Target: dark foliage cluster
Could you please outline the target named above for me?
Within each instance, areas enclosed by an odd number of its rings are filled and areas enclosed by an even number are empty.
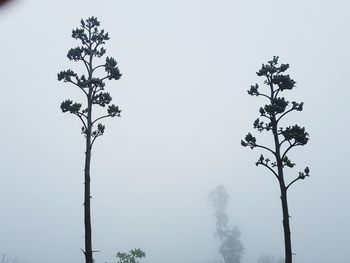
[[[143,258],[146,256],[145,252],[138,248],[137,249],[133,249],[126,253],[127,252],[118,252],[116,256],[118,259],[117,263],[136,263],[140,262],[137,260]]]
[[[274,56],[273,59],[266,64],[263,64],[260,70],[256,74],[261,77],[265,78],[264,83],[267,87],[267,92],[261,92],[258,84],[251,85],[250,89],[247,91],[250,96],[260,96],[266,98],[268,102],[264,106],[259,108],[260,117],[253,122],[253,127],[260,132],[266,131],[270,131],[277,136],[281,136],[278,147],[281,152],[281,160],[280,160],[282,167],[293,167],[296,165],[287,156],[287,154],[293,147],[306,145],[309,139],[309,135],[305,130],[305,128],[297,125],[292,126],[282,127],[279,124],[280,120],[289,113],[293,111],[303,111],[303,102],[299,103],[294,101],[290,102],[280,95],[287,90],[292,90],[295,86],[296,82],[287,74],[284,73],[289,69],[289,64],[278,64],[278,56]],[[249,132],[242,141],[241,139],[241,145],[245,147],[250,147],[251,149],[260,148],[267,150],[276,158],[276,149],[271,149],[263,145],[258,144],[256,138]],[[255,165],[263,165],[272,171],[278,178],[278,173],[273,169],[277,166],[277,162],[270,162],[270,159],[261,154],[261,156]],[[307,167],[307,174],[305,171],[297,178],[302,179],[309,175],[309,170]]]
[[[103,135],[105,128],[102,124],[98,124],[96,130],[89,130],[89,126],[93,126],[99,120],[109,117],[119,117],[121,112],[118,106],[111,104],[112,98],[109,92],[105,92],[106,80],[118,80],[122,75],[119,70],[117,61],[112,57],[106,57],[104,63],[97,65],[93,67],[93,59],[102,57],[107,52],[103,46],[109,38],[108,33],[103,30],[99,30],[100,23],[95,16],[80,21],[80,28],[77,28],[72,31],[72,38],[80,41],[81,45],[70,49],[67,54],[69,60],[77,62],[82,62],[86,68],[87,74],[79,75],[71,69],[61,71],[57,76],[59,81],[67,82],[72,84],[83,92],[87,99],[87,103],[86,107],[82,108],[82,103],[74,102],[71,100],[66,100],[61,103],[61,108],[62,112],[68,112],[77,116],[81,121],[83,125],[82,129],[82,133],[87,136],[89,134],[94,141],[99,136]],[[107,107],[107,111],[105,115],[92,119],[92,104],[103,107]],[[98,69],[105,70],[101,73],[102,77],[95,76]]]

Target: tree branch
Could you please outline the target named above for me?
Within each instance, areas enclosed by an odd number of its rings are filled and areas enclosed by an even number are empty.
[[[101,136],[103,134],[98,134],[95,136],[94,137],[90,145],[90,147],[91,149],[97,137]]]
[[[271,167],[266,164],[262,162],[257,162],[257,165],[262,165],[269,169],[275,176],[277,179],[278,181],[279,179],[279,178],[277,174]]]
[[[88,63],[85,59],[85,55],[83,56],[81,56],[81,60],[83,61],[86,68],[88,72],[89,75],[89,68]]]
[[[76,83],[74,81],[70,80],[66,81],[73,84],[76,86],[84,92],[86,96],[88,96],[87,92],[81,87]]]
[[[278,123],[281,118],[290,112],[294,110],[296,110],[296,108],[292,108],[282,114],[277,120],[276,122]]]
[[[288,141],[290,145],[291,145],[291,144],[290,140],[285,139],[281,141],[279,145],[280,148],[284,142]],[[283,133],[279,133],[278,135],[282,134]]]
[[[110,75],[108,73],[108,75],[102,78],[101,81],[102,81],[108,78]]]
[[[274,92],[272,80],[272,73],[270,78],[267,74],[266,76],[268,85],[270,86],[270,90],[271,94],[270,98],[271,102],[274,97]]]
[[[258,95],[261,96],[265,97],[270,100],[272,99],[267,95],[263,93],[260,93],[259,91]]]
[[[280,89],[279,88],[275,90],[276,91],[273,91],[277,93],[273,96],[276,96],[273,98],[277,98],[278,92],[279,94]],[[277,120],[277,122],[278,122],[278,121]]]
[[[77,113],[72,113],[75,115],[80,119],[83,124],[85,129],[87,129],[87,125],[86,124],[81,116],[84,116],[86,119],[86,116],[84,114],[80,113],[81,114]]]
[[[262,114],[259,116],[264,117],[270,120],[271,122],[271,117],[270,117],[265,114]]]
[[[287,185],[286,190],[288,190],[288,189],[292,184],[301,179],[301,177],[299,176]]]
[[[271,152],[275,157],[276,155],[276,153],[272,150],[267,147],[260,145],[256,144],[253,146],[264,149]]]
[[[292,145],[290,142],[290,146],[286,149],[281,158],[283,160],[286,155],[290,149],[291,149],[296,146],[298,145],[294,143]]]
[[[93,42],[97,44],[96,45],[93,50],[94,54],[95,53],[97,49],[101,44],[102,43],[99,43],[95,42],[99,40],[97,40]]]
[[[96,119],[92,122],[92,125],[95,125],[93,124],[100,120],[104,118],[111,117],[111,115],[109,114],[107,115],[105,115],[100,117]]]
[[[92,69],[92,73],[93,72],[98,68],[103,67],[105,67],[105,64],[97,66],[96,67]]]

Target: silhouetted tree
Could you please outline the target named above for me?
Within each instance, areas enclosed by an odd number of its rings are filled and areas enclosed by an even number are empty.
[[[226,210],[228,202],[229,197],[225,189],[224,185],[218,185],[214,191],[210,193],[209,197],[215,209],[216,225],[216,231],[215,235],[219,238],[220,244],[219,253],[223,256],[225,263],[239,263],[243,255],[244,248],[242,244],[239,239],[241,234],[238,227],[230,228],[228,225],[228,219],[226,214]]]
[[[252,126],[260,132],[266,131],[270,131],[272,134],[274,145],[273,149],[258,143],[255,137],[250,132],[246,135],[245,140],[241,140],[241,146],[253,148],[261,148],[271,155],[273,159],[265,157],[262,153],[256,164],[257,166],[261,165],[268,169],[275,177],[279,183],[283,216],[284,239],[285,251],[285,263],[292,263],[292,248],[287,196],[287,190],[296,182],[303,179],[310,174],[308,166],[303,171],[298,174],[296,178],[287,181],[284,172],[286,167],[292,168],[296,165],[289,159],[287,155],[293,148],[307,144],[309,136],[305,129],[297,125],[285,127],[280,126],[280,120],[292,111],[303,111],[303,103],[298,103],[294,101],[290,102],[279,96],[284,91],[292,90],[295,86],[296,82],[284,73],[289,67],[289,64],[282,64],[278,65],[278,57],[274,56],[273,59],[266,64],[263,64],[257,75],[265,78],[264,84],[268,87],[266,93],[260,92],[258,84],[252,85],[247,93],[252,96],[260,96],[267,99],[267,104],[259,109],[260,115],[264,120],[257,118]]]
[[[58,73],[58,80],[70,83],[75,87],[81,90],[85,98],[85,107],[80,103],[67,99],[61,103],[61,109],[63,113],[67,112],[76,116],[81,122],[82,126],[81,131],[85,138],[85,145],[84,188],[84,214],[85,236],[85,249],[84,254],[87,263],[93,263],[91,234],[90,179],[90,171],[91,153],[92,147],[96,139],[104,134],[105,130],[105,126],[98,122],[104,118],[120,116],[120,111],[118,107],[111,103],[112,98],[108,92],[105,92],[105,80],[118,80],[121,76],[115,59],[107,56],[102,64],[95,64],[94,58],[100,59],[105,55],[106,51],[103,46],[106,41],[110,39],[108,33],[99,29],[100,23],[95,17],[91,17],[85,20],[81,19],[80,26],[72,31],[72,37],[80,42],[80,46],[70,49],[67,55],[68,59],[75,62],[81,62],[84,66],[86,70],[86,74],[79,75],[70,69]],[[105,114],[94,116],[96,106],[107,107]]]
[[[118,252],[116,256],[118,259],[117,263],[138,263],[137,259],[140,259],[146,256],[145,252],[138,248],[139,249],[133,249],[126,253],[124,252]]]

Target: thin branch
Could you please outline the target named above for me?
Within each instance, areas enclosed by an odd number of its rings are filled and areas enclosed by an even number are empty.
[[[102,81],[108,78],[109,77],[110,77],[109,73],[108,75],[102,78],[101,81]]]
[[[72,113],[75,115],[80,119],[83,124],[85,129],[87,129],[87,125],[86,124],[81,116],[87,117],[85,115],[81,114],[80,115],[77,113]]]
[[[277,132],[277,135],[282,135],[284,133],[280,131],[281,132]]]
[[[297,109],[293,108],[292,108],[282,114],[277,120],[277,124],[281,118],[290,112]]]
[[[275,157],[276,155],[276,153],[272,150],[267,147],[261,145],[255,144],[254,147],[262,148],[266,150],[271,152]]]
[[[74,81],[70,80],[66,81],[73,84],[76,86],[84,92],[86,96],[88,96],[87,92],[81,87],[76,83]]]
[[[103,67],[105,67],[105,64],[97,66],[96,67],[92,69],[92,73],[93,72],[98,68]]]
[[[288,189],[292,184],[301,179],[300,175],[299,177],[298,177],[292,181],[287,185],[286,190],[288,190]]]
[[[94,54],[95,53],[99,45],[100,47],[101,43],[99,43],[95,42],[99,40],[97,40],[93,42],[97,44],[96,45],[94,49],[93,50]]]
[[[81,60],[83,61],[86,68],[89,74],[89,70],[88,63],[85,59],[85,55],[83,56],[81,56]]]
[[[90,147],[91,149],[97,137],[101,136],[103,134],[98,134],[95,136],[94,137],[90,145]]]
[[[271,122],[271,117],[265,114],[263,114],[259,116],[264,117],[270,120]]]
[[[105,115],[100,117],[96,119],[92,122],[92,125],[95,125],[93,124],[100,120],[104,118],[111,117],[111,115],[109,114],[107,115]]]
[[[291,145],[291,144],[290,140],[285,139],[281,141],[279,145],[280,148],[284,142],[288,141],[289,144]],[[281,135],[283,133],[278,133],[278,135]]]
[[[287,154],[289,150],[298,145],[298,144],[295,143],[291,144],[290,142],[290,146],[286,149],[281,158],[283,160],[286,155]]]
[[[276,92],[275,97],[276,99],[278,94],[280,90],[280,89],[277,89],[273,92]]]
[[[259,162],[258,165],[262,165],[269,169],[275,176],[277,179],[278,181],[279,179],[279,178],[277,174],[271,167],[266,164],[262,162]]]
[[[102,88],[94,90],[94,94],[92,95],[94,95],[99,92],[104,90],[105,89]],[[96,85],[92,88],[94,89],[98,86]]]
[[[259,91],[258,95],[261,96],[265,97],[270,100],[272,99],[267,95],[263,93],[260,93]]]

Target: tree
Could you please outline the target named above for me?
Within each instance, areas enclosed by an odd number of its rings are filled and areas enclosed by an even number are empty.
[[[215,209],[216,225],[216,231],[215,235],[219,238],[220,242],[220,246],[219,251],[223,258],[225,263],[239,263],[243,255],[244,248],[242,244],[239,239],[241,234],[238,228],[239,227],[229,228],[228,223],[228,219],[226,214],[226,210],[228,202],[229,197],[225,189],[224,185],[218,185],[214,191],[210,193],[209,198],[213,204]]]
[[[133,249],[128,252],[129,253],[122,252],[118,252],[116,256],[118,259],[117,263],[138,263],[137,259],[140,259],[146,256],[145,252],[138,248],[139,249]]]
[[[103,30],[99,30],[100,23],[94,16],[80,21],[80,28],[77,28],[72,31],[72,38],[79,40],[81,45],[69,50],[67,56],[69,60],[76,62],[80,62],[85,66],[86,74],[79,75],[70,69],[58,73],[58,80],[70,83],[75,87],[81,90],[86,100],[84,108],[80,103],[68,99],[62,102],[60,107],[63,113],[67,112],[76,116],[81,122],[82,126],[81,131],[85,138],[85,149],[84,182],[84,215],[85,237],[85,250],[84,252],[86,263],[93,263],[92,239],[91,234],[90,177],[91,150],[97,138],[103,135],[105,131],[105,126],[98,122],[105,118],[120,116],[120,111],[118,106],[111,104],[112,98],[109,93],[105,91],[105,80],[118,80],[121,76],[116,60],[111,57],[106,57],[104,63],[94,65],[94,58],[100,59],[105,55],[106,50],[103,46],[106,41],[110,39],[108,33]],[[96,106],[107,107],[106,113],[96,116],[93,114]]]
[[[6,254],[7,253],[3,253],[2,252],[1,259],[0,263],[9,263],[10,259]]]
[[[265,255],[260,256],[258,260],[258,263],[283,263],[283,258],[277,259],[276,259],[270,255],[265,254]]]
[[[281,121],[287,114],[296,111],[303,111],[303,103],[298,103],[294,101],[290,102],[279,96],[284,91],[292,90],[295,86],[296,82],[284,73],[289,67],[289,64],[282,64],[278,65],[278,57],[274,56],[272,60],[262,66],[257,75],[265,78],[264,84],[268,87],[266,93],[260,92],[258,84],[252,85],[247,93],[252,96],[260,96],[267,99],[267,104],[259,109],[260,116],[264,121],[257,117],[252,126],[260,132],[267,131],[271,131],[273,139],[274,145],[273,149],[257,143],[256,139],[250,132],[246,135],[245,140],[241,140],[241,145],[245,147],[250,147],[251,149],[258,148],[262,149],[272,156],[272,159],[266,157],[262,154],[256,163],[256,167],[260,165],[268,169],[278,181],[280,189],[283,219],[285,258],[285,263],[292,263],[292,248],[287,196],[287,192],[294,183],[309,176],[310,169],[307,167],[292,180],[286,180],[285,175],[285,168],[292,168],[296,165],[288,158],[287,154],[295,147],[306,145],[309,139],[309,135],[304,128],[297,125],[284,127],[279,126]]]

